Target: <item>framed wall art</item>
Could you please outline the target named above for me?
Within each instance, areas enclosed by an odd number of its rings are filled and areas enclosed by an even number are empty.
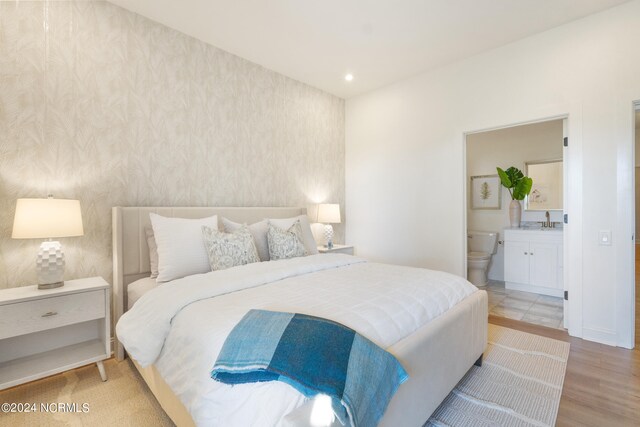
[[[498,175],[485,175],[481,176],[471,176],[470,199],[471,208],[476,209],[497,210],[501,209],[501,194],[502,192],[501,183]]]

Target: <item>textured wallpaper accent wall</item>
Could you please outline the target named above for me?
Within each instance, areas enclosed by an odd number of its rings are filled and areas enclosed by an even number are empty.
[[[111,206],[302,206],[321,201],[344,203],[344,101],[106,2],[0,2],[0,288],[35,284],[35,257],[40,240],[14,240],[10,238],[16,199],[22,197],[45,197],[49,192],[59,198],[78,198],[82,203],[85,231],[84,237],[60,239],[67,255],[67,279],[97,275],[112,279],[111,242]],[[338,238],[342,240],[343,228],[338,227]]]

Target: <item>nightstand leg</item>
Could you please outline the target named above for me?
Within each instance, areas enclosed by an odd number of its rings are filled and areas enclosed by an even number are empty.
[[[99,361],[96,363],[102,380],[103,382],[107,381],[107,377],[105,369],[102,361]]]

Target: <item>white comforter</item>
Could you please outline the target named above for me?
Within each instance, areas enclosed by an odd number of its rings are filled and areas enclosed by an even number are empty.
[[[192,276],[164,284],[146,294],[118,321],[117,334],[129,354],[143,366],[154,363],[161,375],[190,412],[196,424],[204,426],[275,426],[290,412],[305,403],[304,396],[287,384],[276,382],[237,385],[232,387],[210,379],[210,371],[228,333],[249,309],[255,308],[288,312],[297,312],[331,319],[350,327],[383,348],[388,348],[458,303],[477,289],[463,278],[442,272],[372,263],[351,256],[338,254],[320,254],[307,257],[281,261],[257,263],[231,269]]]

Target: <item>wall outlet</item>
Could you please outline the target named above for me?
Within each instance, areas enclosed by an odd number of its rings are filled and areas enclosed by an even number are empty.
[[[603,230],[599,231],[599,245],[612,245],[612,234],[610,230]]]

